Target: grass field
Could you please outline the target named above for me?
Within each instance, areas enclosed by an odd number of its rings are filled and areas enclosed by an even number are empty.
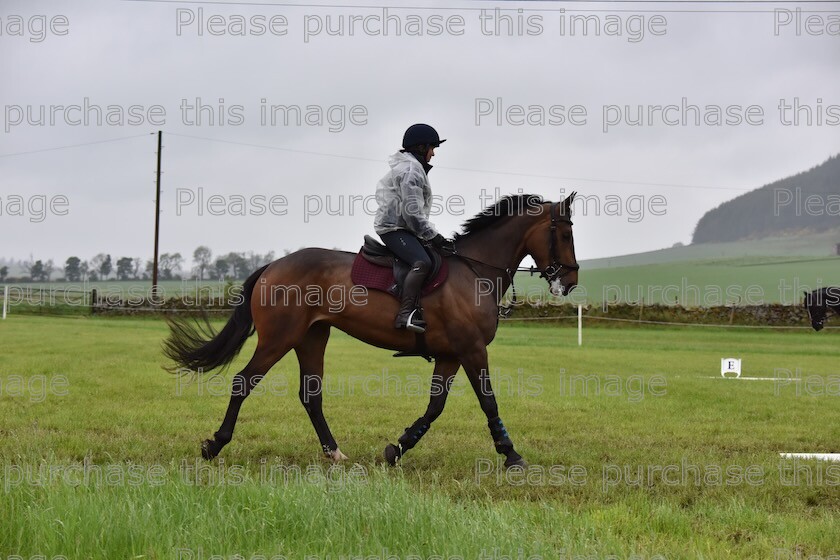
[[[570,297],[575,303],[628,302],[633,303],[643,300],[647,304],[679,304],[687,306],[758,305],[769,303],[801,304],[804,292],[825,286],[840,285],[840,257],[774,257],[766,256],[729,258],[590,269],[581,268],[579,275],[580,289],[573,291]],[[518,295],[533,294],[543,295],[547,291],[544,280],[521,273],[515,278]]]
[[[444,414],[398,468],[383,468],[380,454],[426,407],[430,366],[419,359],[398,359],[334,332],[326,357],[325,413],[350,464],[333,469],[321,459],[316,436],[297,397],[297,363],[291,355],[278,364],[244,406],[234,439],[214,464],[198,460],[198,444],[218,427],[225,410],[230,375],[189,381],[163,372],[160,343],[167,330],[158,319],[49,318],[14,315],[0,324],[0,449],[3,497],[0,501],[0,556],[88,558],[255,558],[282,555],[288,558],[537,558],[826,558],[840,553],[840,464],[778,459],[781,451],[840,452],[840,334],[799,331],[731,331],[723,329],[586,329],[583,347],[578,347],[574,329],[504,324],[490,350],[491,373],[502,416],[517,447],[532,467],[524,474],[500,470],[477,400],[460,372]],[[720,358],[742,357],[745,376],[776,378],[769,382],[719,379]],[[233,367],[242,366],[254,347],[251,339]],[[788,372],[804,381],[787,382]]]

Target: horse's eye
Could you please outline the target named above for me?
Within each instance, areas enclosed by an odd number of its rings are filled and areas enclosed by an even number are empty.
[[[572,237],[571,233],[564,233],[562,237],[563,241],[568,242],[572,241]]]

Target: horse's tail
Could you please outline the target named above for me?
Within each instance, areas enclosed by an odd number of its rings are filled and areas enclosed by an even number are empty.
[[[220,332],[215,331],[205,317],[204,322],[168,318],[167,322],[170,328],[170,336],[163,344],[164,355],[175,362],[175,367],[168,369],[174,372],[181,372],[185,369],[194,372],[202,372],[229,365],[237,355],[246,341],[254,332],[250,302],[253,289],[257,281],[268,265],[265,265],[253,273],[243,284],[243,300],[237,304],[230,318]]]

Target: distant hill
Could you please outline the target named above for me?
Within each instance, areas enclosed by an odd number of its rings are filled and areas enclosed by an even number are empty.
[[[744,194],[709,211],[700,219],[694,231],[692,244],[731,242],[748,239],[759,239],[770,237],[807,235],[837,228],[840,223],[840,155],[836,155],[819,165],[805,172],[780,180]],[[809,208],[808,198],[812,196]]]

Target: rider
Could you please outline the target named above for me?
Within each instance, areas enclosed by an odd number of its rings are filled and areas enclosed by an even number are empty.
[[[443,143],[435,129],[426,124],[414,124],[407,129],[403,137],[402,149],[389,158],[390,171],[378,182],[375,201],[379,204],[374,223],[374,229],[387,247],[401,259],[412,266],[403,283],[399,312],[395,320],[395,328],[404,328],[417,333],[425,333],[426,325],[418,304],[419,295],[426,278],[431,271],[432,262],[422,243],[429,244],[454,253],[453,242],[440,235],[429,220],[432,198],[428,174],[432,167],[429,163],[436,147]]]

